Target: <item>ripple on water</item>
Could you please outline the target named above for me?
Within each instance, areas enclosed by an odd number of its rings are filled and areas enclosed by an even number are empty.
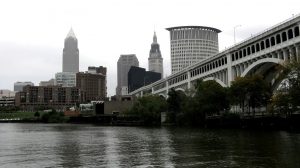
[[[218,130],[178,128],[163,128],[121,127],[105,127],[89,125],[55,124],[17,124],[0,124],[0,159],[1,167],[300,167],[299,159],[300,145],[300,134],[294,134],[286,132],[255,132],[239,130]]]

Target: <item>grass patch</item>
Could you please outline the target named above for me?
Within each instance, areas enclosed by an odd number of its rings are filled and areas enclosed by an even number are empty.
[[[0,119],[22,119],[20,120],[24,119],[28,119],[35,118],[34,113],[35,115],[35,112],[31,112],[25,111],[26,112],[19,111],[17,112],[0,112]]]

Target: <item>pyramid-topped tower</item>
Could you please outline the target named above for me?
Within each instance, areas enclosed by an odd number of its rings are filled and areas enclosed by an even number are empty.
[[[71,28],[67,36],[67,38],[70,37],[72,37],[76,39],[75,33],[74,32],[72,28]]]
[[[63,56],[63,64],[62,66],[63,72],[72,72],[76,73],[79,72],[79,57],[78,42],[74,32],[72,28],[71,28],[65,39],[64,43]]]

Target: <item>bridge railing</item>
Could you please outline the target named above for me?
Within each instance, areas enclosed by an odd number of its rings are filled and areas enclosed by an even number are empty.
[[[300,17],[300,13],[298,14],[292,16],[292,17],[285,20],[279,23],[267,28],[268,29],[264,29],[264,30],[257,33],[253,35],[252,36],[245,39],[239,42],[224,49],[220,50],[219,54],[220,53],[221,53],[232,48],[241,44],[245,42],[250,40],[251,39],[259,36],[279,26],[289,22],[290,21],[291,21],[296,18]]]

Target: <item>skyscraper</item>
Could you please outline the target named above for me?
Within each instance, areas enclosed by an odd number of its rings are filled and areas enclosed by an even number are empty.
[[[76,37],[74,33],[72,28],[71,28],[64,42],[63,57],[63,72],[72,72],[76,73],[79,72],[79,57],[78,42]]]
[[[132,65],[128,73],[128,93],[129,93],[141,87],[148,85],[161,79],[161,74],[156,72],[150,71],[146,71],[145,68],[136,67]]]
[[[171,72],[173,73],[177,72],[186,67],[195,63],[203,60],[213,55],[218,53],[218,35],[221,31],[215,28],[210,27],[198,26],[182,26],[178,27],[172,27],[166,29],[170,32],[171,60]]]
[[[139,62],[135,54],[131,54],[127,55],[121,55],[117,63],[117,82],[116,95],[124,95],[128,94],[128,73],[131,66],[139,66]]]
[[[161,74],[161,77],[163,77],[163,59],[161,55],[159,43],[158,45],[157,41],[157,37],[155,32],[154,31],[153,41],[151,45],[150,53],[149,56],[148,61],[149,71],[151,71],[156,72]]]
[[[65,87],[75,87],[76,85],[76,73],[80,72],[79,71],[79,57],[78,42],[76,37],[74,33],[72,27],[64,41],[63,57],[62,72],[59,72],[55,74],[55,85],[59,85]]]

